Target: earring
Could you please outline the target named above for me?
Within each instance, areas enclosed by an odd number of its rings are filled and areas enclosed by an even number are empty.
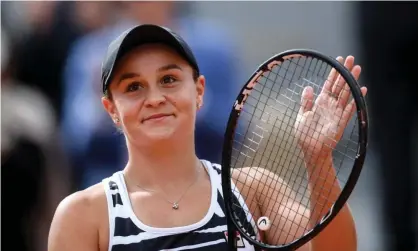
[[[114,121],[115,123],[119,123],[120,122],[119,118],[115,118]]]

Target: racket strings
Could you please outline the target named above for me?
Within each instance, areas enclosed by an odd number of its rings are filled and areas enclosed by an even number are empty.
[[[344,184],[346,180],[346,175],[339,175],[347,157],[351,162],[355,159],[348,155],[355,153],[357,145],[355,131],[355,127],[348,135],[344,135],[336,146],[327,145],[333,149],[333,162],[336,175],[321,168],[317,176],[317,181],[309,186],[302,152],[298,145],[298,141],[295,136],[295,122],[299,113],[301,96],[304,88],[308,86],[313,87],[313,103],[323,91],[322,87],[327,80],[332,68],[324,62],[316,59],[298,57],[284,62],[263,74],[247,100],[241,113],[236,130],[231,164],[235,172],[240,172],[242,167],[254,167],[255,175],[244,174],[246,178],[240,181],[240,185],[248,187],[247,193],[241,193],[245,199],[250,192],[258,191],[262,185],[267,190],[280,191],[274,196],[267,194],[258,201],[254,200],[247,202],[249,208],[262,205],[274,211],[270,214],[281,218],[276,225],[276,219],[271,219],[273,232],[269,234],[287,243],[301,237],[300,233],[306,233],[311,228],[306,224],[300,222],[306,220],[317,222],[324,216],[320,214],[316,219],[306,216],[308,211],[327,211],[331,190],[326,189],[323,182],[330,182],[329,175],[335,176],[332,184],[338,177],[338,182]],[[255,184],[248,182],[248,179],[254,180],[256,175],[266,176],[268,171],[277,175],[283,181],[271,179],[269,184]],[[322,198],[314,205],[310,205],[311,192],[316,190],[316,186],[321,187],[317,195]],[[273,210],[273,205],[279,203],[283,205],[282,212]],[[292,208],[285,206],[293,201],[298,202],[298,208]],[[285,234],[284,228],[287,224],[291,225],[290,229],[295,230]],[[312,133],[300,132],[304,138],[308,137]],[[248,224],[242,229],[253,229],[253,224]],[[250,215],[249,210],[244,210],[240,213]],[[308,130],[316,130],[315,128],[309,126]],[[303,219],[296,223],[296,217]],[[237,191],[237,185],[232,188]],[[326,124],[319,124],[324,128]]]
[[[298,215],[300,208],[302,205],[306,208],[309,206],[307,200],[303,201],[300,201],[299,207],[295,210],[290,209],[288,214],[281,214],[286,218],[283,223],[290,222],[291,224],[290,229],[294,229],[292,225],[297,225],[298,229],[301,227],[300,224],[295,224],[295,219],[289,219],[292,211],[294,216]],[[299,84],[294,84],[293,89],[287,88],[283,96],[290,100],[293,104],[297,105],[297,99],[294,99],[294,96],[299,94],[296,89]],[[289,151],[283,151],[280,157],[285,163],[290,162],[286,165],[292,165],[297,164],[291,158],[295,156],[300,156],[300,151],[299,154],[295,154],[288,150]],[[287,180],[295,184],[301,184],[300,178],[301,176],[297,173],[295,173],[295,169],[287,169],[290,170],[289,176]],[[286,132],[286,139],[282,141],[281,146],[284,142],[284,146],[283,148],[287,149],[291,147],[295,142],[295,138],[291,136],[291,132]],[[285,81],[291,82],[294,78],[296,71],[292,71],[288,68],[282,77]],[[295,195],[306,199],[306,193],[308,189],[307,185],[301,185],[297,191]],[[284,115],[290,111],[289,118],[293,118],[295,116],[296,112],[295,106],[291,107],[289,104],[286,108]],[[313,61],[310,61],[308,67],[302,68],[302,75],[305,68],[305,75],[308,75],[309,71],[313,74],[310,69]],[[284,119],[279,127],[287,126],[285,128],[292,128],[290,120],[285,121],[287,122],[283,126]],[[296,233],[292,233],[288,232],[284,242],[287,242],[289,237],[295,237]],[[283,227],[279,227],[275,230],[280,232],[280,234],[285,233]],[[283,173],[284,169],[280,170],[279,177],[287,175]],[[287,197],[287,201],[284,201],[284,205],[288,203],[291,197]],[[300,216],[305,217],[305,209]],[[289,79],[284,76],[290,74],[291,78]],[[295,62],[296,66],[300,66],[298,62]],[[304,190],[301,194],[300,189]],[[299,178],[299,182],[295,181]],[[303,230],[307,230],[306,226]],[[316,69],[318,64],[316,64],[315,67]],[[291,177],[295,178],[293,181]],[[276,211],[275,214],[279,214]],[[297,59],[299,62],[300,58]],[[277,201],[275,199],[275,204]],[[293,191],[295,190],[293,187]]]
[[[282,148],[280,160],[284,160],[285,163],[288,162],[288,165],[292,165],[296,164],[293,158],[288,158],[292,156],[292,154],[290,151],[284,150],[289,148],[294,142],[291,138],[291,132],[285,130],[283,139],[279,145],[279,148]],[[289,105],[285,105],[285,110],[283,113],[286,119],[282,119],[279,128],[291,128],[290,121],[294,114],[295,109]],[[295,84],[293,89],[286,87],[283,96],[288,99],[285,101],[296,102],[292,99],[295,92]],[[289,81],[285,76],[290,73],[292,80],[294,77],[296,72],[288,71],[284,73],[284,76],[276,74],[284,80]],[[286,222],[292,210],[295,215],[299,212],[290,208],[289,208],[287,217],[285,212],[280,215],[283,216],[287,218]],[[267,208],[269,208],[271,204],[277,203],[278,198],[280,195],[278,194],[275,199],[270,200],[267,205]],[[279,231],[281,233],[285,233],[284,228],[286,224],[281,225],[283,226],[276,226],[276,231]],[[290,177],[287,178],[291,181],[291,177],[297,178],[299,175],[294,172],[294,169],[291,169]],[[286,196],[284,201],[281,202],[285,205],[290,202],[290,197]],[[278,94],[276,94],[275,101],[283,106],[282,102],[278,101]],[[279,178],[286,174],[281,173],[285,169],[281,169],[280,173],[278,174]],[[291,191],[286,191],[291,188],[285,187],[285,192],[285,194]],[[277,190],[282,190],[283,182]],[[273,214],[275,215],[279,215],[278,211]],[[277,142],[278,137],[275,137],[275,142]],[[278,117],[277,117],[274,124],[276,124]],[[288,236],[293,235],[287,232]],[[292,181],[296,183],[296,180],[292,180]],[[301,60],[298,57],[297,61]],[[274,151],[270,151],[270,157],[271,153]],[[290,222],[293,224],[294,220]],[[273,223],[275,220],[273,217]],[[271,157],[268,159],[271,160]],[[298,61],[296,64],[298,65]]]
[[[329,189],[328,193],[328,196],[324,196],[323,194],[326,194],[327,191],[324,191],[325,186],[321,186],[321,191],[320,189],[319,195],[320,195],[325,198],[328,198],[329,194],[331,192]],[[317,201],[316,205],[313,205],[313,208],[315,208],[319,206],[322,206],[323,209],[326,205],[324,204],[326,203],[322,204],[318,201]],[[315,82],[304,79],[304,80],[308,82],[315,87],[318,87],[318,85],[314,86]],[[315,67],[315,69],[320,69],[324,67],[316,67],[320,64],[316,64]],[[324,181],[330,180],[327,178],[323,178],[323,182]],[[320,183],[315,183],[314,186],[318,186],[319,184]],[[322,179],[320,174],[318,178],[318,179]],[[322,79],[324,79],[325,75],[322,75]],[[309,191],[306,188],[305,192]],[[327,175],[328,177],[329,173],[328,173],[324,175]],[[298,204],[300,205],[304,204],[302,203]],[[324,74],[326,72],[324,69]],[[298,86],[296,83],[295,86]],[[319,95],[315,95],[316,97]],[[318,217],[317,222],[319,219]],[[317,75],[320,76],[320,74]],[[307,230],[307,228],[304,229]],[[300,93],[295,93],[298,94]],[[323,171],[322,169],[321,172]],[[286,240],[287,242],[287,237]],[[323,147],[322,145],[321,147]],[[312,64],[312,61],[311,62]],[[305,205],[306,207],[306,204]]]

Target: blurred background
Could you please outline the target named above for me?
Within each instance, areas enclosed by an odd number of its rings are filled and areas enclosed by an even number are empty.
[[[258,65],[273,54],[292,48],[312,48],[333,56],[353,55],[364,70],[359,84],[369,87],[367,99],[370,115],[370,143],[366,163],[358,185],[349,201],[357,226],[359,251],[372,251],[417,250],[418,152],[417,78],[418,60],[418,2],[187,2],[53,2],[9,2],[1,1],[1,177],[2,203],[1,212],[2,231],[1,241],[3,250],[30,251],[46,250],[47,237],[50,223],[57,205],[65,196],[98,182],[124,166],[126,155],[123,137],[117,133],[101,104],[100,65],[109,42],[127,28],[139,23],[153,23],[167,26],[181,34],[192,47],[208,84],[203,107],[198,116],[196,135],[198,156],[216,162],[220,161],[223,134],[230,107],[240,87]]]

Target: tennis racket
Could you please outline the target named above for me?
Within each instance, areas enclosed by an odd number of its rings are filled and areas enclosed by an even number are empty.
[[[222,183],[228,227],[228,244],[231,250],[235,250],[244,239],[258,248],[281,250],[296,250],[320,233],[335,217],[345,204],[355,186],[361,172],[366,153],[368,125],[366,104],[360,87],[357,82],[353,67],[354,61],[344,63],[316,51],[305,49],[297,49],[283,52],[272,57],[259,66],[241,90],[232,108],[225,133],[222,161]]]

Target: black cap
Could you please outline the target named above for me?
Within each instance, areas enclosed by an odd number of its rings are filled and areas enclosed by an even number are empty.
[[[140,45],[150,43],[161,43],[171,47],[177,51],[191,66],[195,70],[200,74],[199,68],[195,57],[187,43],[177,34],[165,27],[149,24],[136,26],[124,32],[109,45],[108,50],[102,64],[102,77],[103,93],[105,93],[108,88],[114,68],[118,61],[128,52]]]

